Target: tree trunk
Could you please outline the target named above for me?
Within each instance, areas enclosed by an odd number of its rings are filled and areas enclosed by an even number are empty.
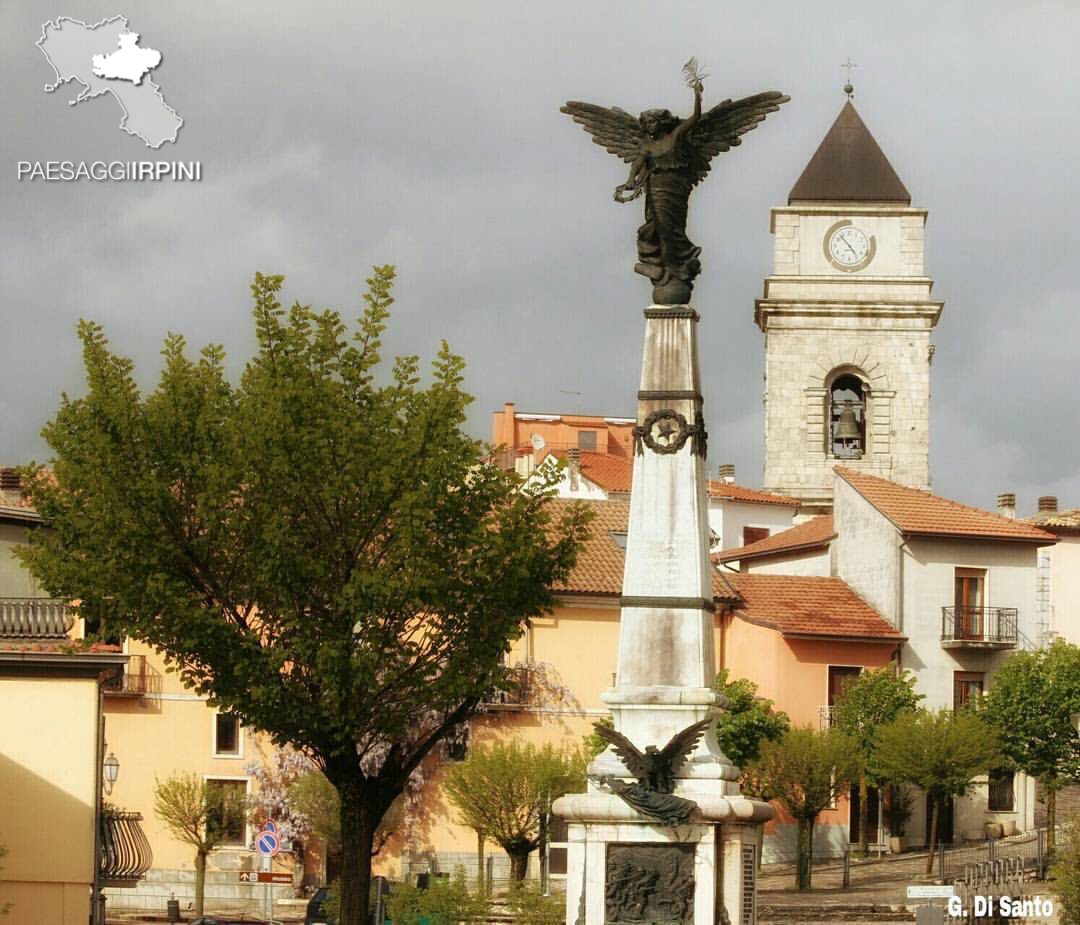
[[[859,785],[858,841],[861,856],[866,857],[868,853],[868,785],[865,774],[860,774]]]
[[[339,785],[342,845],[341,896],[340,925],[366,925],[371,881],[371,859],[375,832],[381,815],[375,812],[359,781],[347,780]]]
[[[538,823],[539,828],[538,835],[538,853],[540,872],[540,882],[541,892],[546,896],[548,892],[547,846],[548,840],[548,809],[545,805],[540,811]]]
[[[797,827],[796,887],[800,890],[810,889],[811,885],[813,848],[813,831],[814,823],[813,819],[798,818]]]
[[[511,875],[514,882],[521,882],[526,878],[530,848],[519,845],[514,845],[507,849],[510,860]]]
[[[197,849],[195,864],[195,895],[194,908],[195,916],[199,917],[203,916],[204,910],[204,899],[205,877],[208,853],[202,849]]]
[[[1056,802],[1057,786],[1051,786],[1049,787],[1044,787],[1046,797],[1047,819],[1046,859],[1053,859],[1055,853],[1056,833]]]
[[[932,801],[931,820],[930,831],[928,841],[928,853],[925,873],[929,875],[932,871],[937,840],[940,807],[941,802],[927,793],[927,799]]]
[[[485,885],[484,880],[485,876],[484,865],[485,860],[484,853],[484,848],[485,838],[483,833],[477,831],[477,856],[478,860],[477,889],[481,896],[485,895]]]

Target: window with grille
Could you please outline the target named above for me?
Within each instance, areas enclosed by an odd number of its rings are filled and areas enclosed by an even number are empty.
[[[988,809],[993,812],[1012,812],[1014,808],[1014,773],[1010,770],[999,769],[990,771],[988,785]]]

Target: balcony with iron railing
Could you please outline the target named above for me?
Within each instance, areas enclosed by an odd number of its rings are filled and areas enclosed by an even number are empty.
[[[495,692],[486,702],[487,706],[506,707],[525,707],[531,702],[533,691],[533,674],[535,669],[525,664],[507,669],[509,684],[506,689]]]
[[[0,638],[35,638],[56,639],[65,638],[73,626],[74,618],[64,601],[45,598],[0,598]]]
[[[103,887],[134,887],[152,865],[153,859],[152,849],[140,824],[143,818],[140,813],[121,810],[107,805],[101,813],[99,872]]]
[[[106,680],[103,685],[103,691],[107,696],[136,698],[161,693],[161,673],[148,664],[145,655],[130,655],[123,671]]]
[[[1018,608],[988,607],[951,607],[942,607],[942,620],[941,643],[944,648],[972,648],[999,649],[1016,648],[1018,641]]]
[[[831,705],[823,705],[818,707],[819,730],[824,731],[832,727],[835,723],[835,708]]]

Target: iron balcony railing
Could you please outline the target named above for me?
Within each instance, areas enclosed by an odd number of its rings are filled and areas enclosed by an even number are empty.
[[[992,607],[942,607],[942,643],[950,648],[969,645],[1004,648],[1016,647],[1018,639],[1018,610],[1014,608]]]
[[[110,696],[142,697],[151,694],[161,694],[161,675],[147,663],[146,655],[131,655],[123,671],[108,679],[103,685],[104,692]]]
[[[0,598],[0,637],[43,638],[65,638],[73,626],[74,618],[64,601],[44,598]]]
[[[507,670],[510,683],[507,689],[495,692],[487,702],[492,705],[513,706],[526,706],[531,702],[533,689],[533,668],[519,665]]]
[[[152,849],[140,825],[143,817],[140,813],[121,810],[108,806],[103,809],[101,817],[101,848],[99,870],[103,885],[114,887],[133,887],[152,865],[153,860]]]
[[[823,705],[818,707],[819,728],[823,731],[832,727],[835,723],[835,718],[834,707],[830,705]]]

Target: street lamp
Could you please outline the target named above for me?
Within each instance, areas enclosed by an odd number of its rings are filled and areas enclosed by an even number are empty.
[[[119,761],[111,751],[103,763],[103,767],[105,790],[107,795],[111,795],[115,783],[118,777],[120,765]]]

